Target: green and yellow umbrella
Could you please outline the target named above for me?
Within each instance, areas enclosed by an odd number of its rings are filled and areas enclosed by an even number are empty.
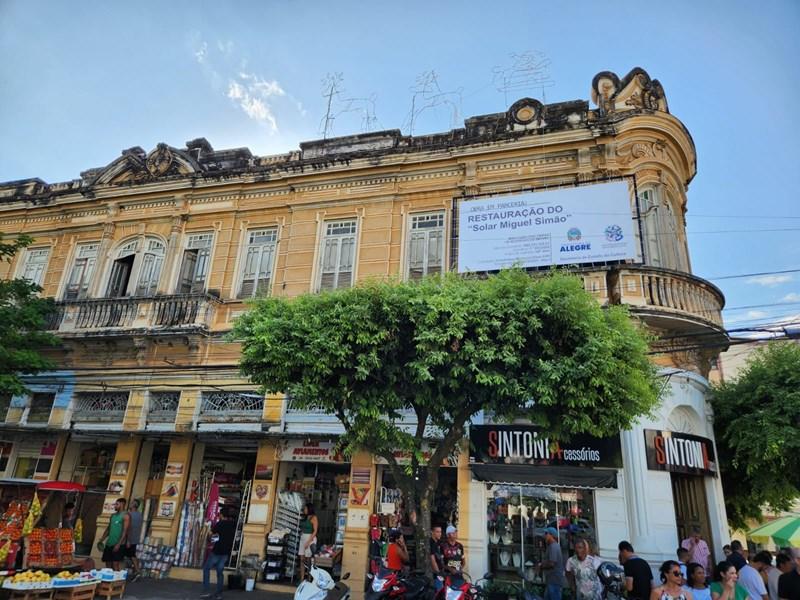
[[[751,530],[747,533],[747,537],[758,543],[768,543],[773,540],[778,546],[782,546],[800,547],[800,516],[783,516]]]

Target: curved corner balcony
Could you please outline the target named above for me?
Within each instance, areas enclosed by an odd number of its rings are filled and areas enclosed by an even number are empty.
[[[721,313],[724,306],[724,297],[721,291],[708,281],[687,273],[647,266],[625,266],[618,270],[610,288],[615,303],[628,305],[633,313],[641,317],[652,327],[670,332],[676,335],[687,334],[695,335],[702,334],[714,338],[718,337],[723,344],[727,339]],[[703,342],[711,341],[706,337]]]
[[[49,319],[48,329],[62,336],[111,336],[145,332],[153,335],[179,333],[202,333],[209,330],[213,322],[215,309],[219,302],[218,298],[205,294],[181,294],[149,297],[129,297],[86,299],[58,302],[55,311]]]

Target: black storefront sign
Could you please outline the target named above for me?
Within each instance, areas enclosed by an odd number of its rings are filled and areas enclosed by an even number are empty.
[[[648,469],[695,475],[717,475],[717,466],[713,443],[710,439],[689,434],[658,430],[644,430]]]
[[[600,438],[584,435],[575,435],[567,442],[560,442],[549,437],[546,431],[538,427],[526,425],[475,425],[470,427],[470,462],[489,464],[555,466],[622,468],[621,448],[619,435],[607,438]]]

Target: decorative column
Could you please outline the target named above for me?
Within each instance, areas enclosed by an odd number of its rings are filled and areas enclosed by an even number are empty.
[[[350,578],[348,582],[354,600],[362,600],[365,577],[367,567],[369,544],[368,536],[369,526],[369,519],[375,499],[376,471],[372,456],[365,452],[359,452],[352,457],[350,477],[347,517],[347,522],[344,535],[344,543],[342,563],[342,573],[350,572]]]
[[[275,479],[277,475],[276,452],[276,444],[274,440],[260,441],[257,453],[254,477],[251,484],[250,503],[246,521],[243,527],[243,538],[241,556],[252,554],[262,555],[264,551],[265,539],[271,528],[272,518],[272,512],[276,491]]]
[[[116,226],[114,222],[105,222],[102,236],[98,250],[94,273],[91,283],[88,290],[88,297],[93,298],[104,296],[104,287],[107,282],[105,277],[106,271],[106,266],[110,258],[109,253],[110,253]],[[108,217],[113,218],[118,212],[116,205],[110,204],[108,208]]]
[[[189,479],[190,465],[192,458],[193,444],[191,439],[184,438],[171,441],[165,476],[155,515],[151,524],[150,537],[161,538],[162,544],[174,545],[183,500],[187,492],[187,483]]]
[[[648,538],[652,535],[650,528],[649,505],[647,501],[647,474],[646,453],[643,434],[640,428],[636,427],[631,430],[621,432],[621,442],[623,454],[625,495],[626,499],[631,544],[639,551],[640,546],[647,543]]]
[[[129,503],[134,480],[138,465],[139,453],[141,446],[141,438],[137,436],[131,436],[118,440],[115,456],[112,465],[110,477],[101,515],[97,518],[96,537],[92,544],[92,557],[99,561],[102,554],[97,548],[95,542],[99,541],[110,520],[110,516],[114,513],[114,504],[118,498],[125,498]]]

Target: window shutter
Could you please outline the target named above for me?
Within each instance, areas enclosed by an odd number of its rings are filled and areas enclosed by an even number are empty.
[[[181,266],[179,281],[179,293],[188,293],[192,291],[195,270],[197,262],[197,252],[193,250],[186,250],[184,253],[183,262]]]

